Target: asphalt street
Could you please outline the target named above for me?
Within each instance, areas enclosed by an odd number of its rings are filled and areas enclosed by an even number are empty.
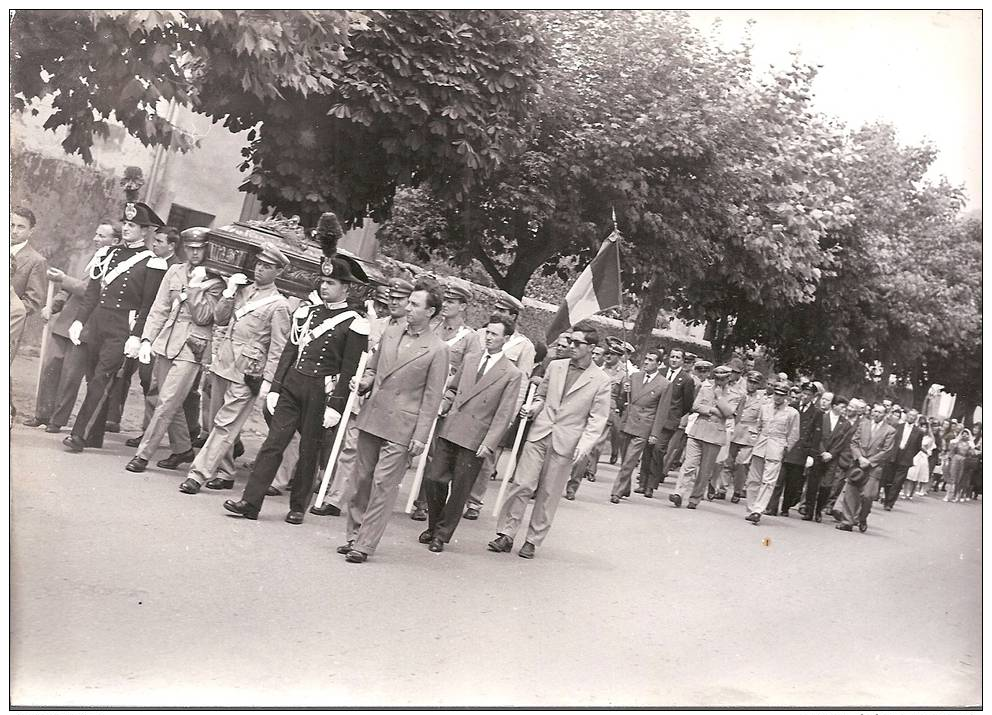
[[[981,704],[981,503],[947,504],[935,497],[898,502],[893,512],[873,512],[867,534],[838,532],[832,524],[766,517],[758,528],[745,521],[743,505],[705,503],[696,511],[671,508],[665,487],[653,501],[637,495],[614,506],[607,501],[615,468],[603,462],[597,483],[583,483],[576,502],[562,502],[552,531],[533,561],[485,551],[495,531],[493,483],[482,519],[463,522],[445,553],[433,554],[416,540],[423,527],[403,514],[410,476],[378,552],[365,564],[351,565],[333,551],[343,538],[343,518],[308,516],[301,527],[284,523],[289,497],[268,498],[257,522],[228,516],[220,504],[239,490],[185,495],[177,490],[184,474],[153,467],[140,476],[126,472],[128,432],[108,436],[106,449],[67,454],[59,437],[18,423],[28,413],[37,362],[19,357],[12,374],[19,421],[11,431],[10,512],[10,696],[12,705],[85,706],[751,706],[964,706]],[[139,398],[132,394],[124,427],[136,427]]]

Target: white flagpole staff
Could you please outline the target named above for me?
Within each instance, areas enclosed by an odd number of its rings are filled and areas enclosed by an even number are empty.
[[[47,293],[44,314],[46,323],[43,327],[40,348],[35,398],[36,404],[40,390],[51,328],[51,312],[54,296],[54,281],[48,280]]]
[[[524,431],[528,420],[534,416],[530,415],[527,419],[521,419],[517,431],[511,451],[507,469],[504,472],[497,498],[494,504],[493,516],[497,516],[502,505],[509,480],[512,476],[517,466],[517,456],[522,443]],[[538,385],[530,384],[524,406],[529,411],[532,407],[532,401]]]
[[[418,495],[427,463],[430,450],[439,416],[435,416],[430,428],[428,435],[415,475],[411,491],[405,509],[405,513],[411,513],[413,509],[414,503]]]
[[[348,422],[353,413],[353,408],[357,400],[358,380],[364,374],[369,355],[364,351],[361,356],[355,373],[356,377],[354,389],[350,391],[345,407],[338,425],[328,462],[323,475],[320,487],[315,503],[322,506],[338,456],[342,445]]]

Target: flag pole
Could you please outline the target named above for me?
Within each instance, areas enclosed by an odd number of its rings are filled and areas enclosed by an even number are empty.
[[[623,293],[621,278],[620,260],[617,260],[617,283],[619,291],[619,296],[620,304],[618,309],[620,314],[622,335],[624,345],[628,344],[626,326],[626,316],[624,308]],[[620,253],[621,239],[621,234],[618,228],[615,207],[611,207],[614,233],[616,237],[618,258]],[[625,376],[628,382],[630,377],[628,365],[629,361],[626,356],[624,359],[624,366]]]

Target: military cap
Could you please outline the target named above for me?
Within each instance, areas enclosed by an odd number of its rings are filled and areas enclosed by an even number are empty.
[[[623,348],[624,352],[628,354],[634,354],[635,350],[634,346],[628,342],[623,342]]]
[[[523,312],[524,308],[522,302],[504,291],[500,291],[495,304],[495,308],[506,310],[519,314]]]
[[[389,299],[389,285],[385,283],[376,285],[374,292],[374,299],[379,302],[386,304]]]
[[[605,340],[606,345],[605,346],[608,353],[613,355],[620,356],[624,355],[624,343],[621,339],[614,336],[607,336]]]
[[[699,358],[695,353],[689,352],[684,352],[684,362],[689,363],[695,361]]]
[[[737,357],[732,357],[727,363],[728,368],[732,371],[735,371],[742,374],[744,368],[744,364],[742,360]]]
[[[802,387],[802,391],[810,392],[815,394],[819,394],[819,390],[817,386],[814,382],[810,381],[805,383]]]
[[[790,387],[788,383],[783,381],[778,381],[773,386],[773,393],[781,395],[788,395],[789,393]]]
[[[192,227],[183,230],[180,234],[184,247],[189,248],[200,248],[207,244],[207,234],[210,230],[205,227]]]
[[[257,257],[257,260],[272,264],[284,269],[291,262],[275,245],[269,242],[266,242],[261,245],[261,250]]]
[[[408,298],[414,288],[414,284],[406,279],[398,277],[389,279],[388,286],[388,298]]]
[[[353,259],[339,253],[331,257],[325,257],[321,260],[319,281],[333,279],[343,282],[354,283],[366,283],[368,279],[360,265]]]
[[[444,292],[443,296],[445,299],[458,300],[465,303],[469,303],[472,299],[473,295],[471,287],[466,281],[456,277],[450,277],[444,281]]]
[[[710,369],[713,367],[713,363],[707,360],[701,359],[695,361],[694,368],[702,370],[703,369]]]
[[[764,382],[766,378],[762,373],[756,370],[752,370],[747,373],[746,377],[748,381],[751,381],[759,384]]]
[[[713,373],[714,376],[729,376],[732,372],[730,367],[725,365],[721,365],[714,368]]]
[[[163,220],[146,204],[142,202],[127,202],[124,206],[122,220],[124,222],[131,222],[141,226],[156,226],[160,227],[165,225]]]

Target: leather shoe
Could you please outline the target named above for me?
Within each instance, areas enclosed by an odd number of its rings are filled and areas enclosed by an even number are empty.
[[[802,519],[804,521],[813,521],[813,516],[811,515],[806,515],[808,516],[803,516]]]
[[[596,477],[595,475],[591,473],[587,473],[585,476],[588,481],[592,483],[596,482]]]
[[[105,422],[105,433],[120,433],[121,430],[120,423],[116,422]]]
[[[617,463],[618,459],[618,455],[614,454],[610,456],[609,464],[614,465]]]
[[[125,467],[126,470],[130,472],[139,473],[144,472],[149,460],[135,456],[129,461]]]
[[[847,524],[838,524],[834,527],[838,530],[851,532],[852,530],[853,532],[853,527],[851,525]]]
[[[722,490],[718,490],[711,499],[714,500],[726,500],[726,492]]]
[[[430,542],[428,547],[431,552],[439,553],[443,551],[444,547],[443,541],[439,538],[433,538]]]
[[[480,517],[480,512],[478,508],[468,507],[463,516],[464,519],[471,520],[476,520]]]
[[[24,420],[22,424],[28,427],[37,428],[48,424],[48,420],[46,419],[36,417],[32,417]]]
[[[200,490],[201,486],[197,481],[191,478],[187,478],[180,484],[179,489],[182,492],[188,494],[197,494]]]
[[[565,496],[564,494],[566,500],[573,501],[575,500],[575,494],[572,492],[566,492]]]
[[[687,509],[693,509],[693,510],[697,508],[697,504],[693,502],[690,501],[686,506]]]
[[[643,486],[638,486],[638,487],[634,489],[634,493],[643,494],[647,491],[646,490]]]
[[[411,514],[410,518],[415,521],[426,521],[428,517],[426,510],[422,508],[415,508]]]
[[[757,513],[750,513],[744,518],[756,525],[760,522],[761,515]]]
[[[279,496],[283,493],[279,489],[275,487],[270,485],[266,491],[266,495],[272,497]],[[233,486],[233,480],[232,482],[232,488]]]
[[[230,512],[252,520],[257,520],[259,513],[258,508],[244,500],[235,501],[233,500],[226,500],[223,504],[224,508]]]
[[[611,504],[617,504],[621,501],[619,497],[615,495],[611,495],[610,500]]]
[[[682,501],[682,497],[678,494],[673,493],[668,496],[669,501],[673,503],[676,508],[681,507]]]
[[[128,439],[124,442],[127,447],[136,448],[140,446],[142,438],[144,434]]]
[[[354,542],[349,540],[347,543],[336,548],[336,553],[343,555],[347,555],[352,549]]]
[[[304,516],[303,512],[295,511],[289,511],[284,520],[289,524],[298,525],[303,524]]]
[[[190,449],[183,453],[177,454],[172,454],[167,458],[157,462],[157,467],[165,469],[175,469],[184,463],[193,462],[195,455],[192,449]]]
[[[653,489],[645,489],[643,492],[644,497],[649,499],[653,498]]]
[[[60,425],[52,424],[48,424],[44,431],[47,433],[60,433],[62,426]]]
[[[829,513],[835,520],[839,522],[843,520],[843,517],[840,511],[833,509]]]
[[[730,498],[731,503],[739,503],[741,496],[739,493],[735,492],[731,498],[731,500]]]
[[[763,515],[776,517],[778,516],[778,512],[770,509],[766,509],[766,510],[762,512]]]
[[[868,527],[866,522],[863,521],[858,524],[858,528],[861,533],[862,533],[866,532]]]
[[[339,508],[331,504],[325,504],[320,506],[314,506],[309,509],[310,513],[320,516],[340,516],[341,512]]]
[[[210,489],[215,490],[222,490],[233,489],[235,483],[233,479],[224,479],[219,477],[215,477],[207,481],[205,486]]]
[[[434,539],[433,534],[430,529],[426,529],[419,535],[418,539],[419,543],[424,544],[428,544]]]
[[[72,434],[71,434],[63,439],[63,445],[71,452],[77,453],[83,451],[86,442]]]
[[[346,553],[346,561],[350,563],[362,563],[366,561],[369,556],[363,552],[352,549]]]
[[[194,448],[202,448],[207,440],[207,435],[201,432],[202,433],[195,438],[191,438],[191,446]]]
[[[893,506],[886,505],[883,507],[884,511],[892,511]]]
[[[245,448],[239,437],[235,442],[233,446],[233,457],[235,460],[241,457],[245,453]]]
[[[819,523],[823,522],[822,521],[822,515],[820,512],[816,512],[813,517],[814,522]]]
[[[535,555],[535,546],[530,542],[525,542],[518,552],[518,556],[522,558],[529,559],[533,559]]]
[[[497,534],[497,538],[489,542],[487,546],[488,550],[495,552],[507,552],[511,551],[514,541],[507,536],[502,534]]]
[[[789,509],[784,509],[780,512],[780,516],[785,517],[789,517]]]

